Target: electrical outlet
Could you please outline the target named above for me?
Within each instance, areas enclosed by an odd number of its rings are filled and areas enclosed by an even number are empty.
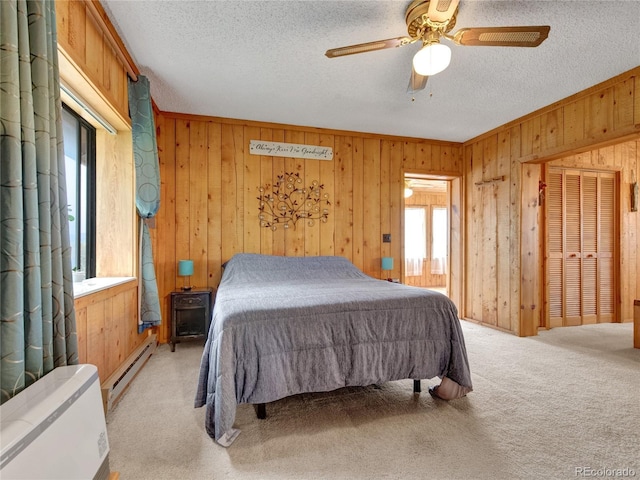
[[[390,233],[386,233],[384,234],[383,235],[383,240],[382,238],[383,243],[390,243],[391,241],[391,235]]]

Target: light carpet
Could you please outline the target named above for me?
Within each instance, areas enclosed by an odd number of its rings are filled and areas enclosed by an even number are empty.
[[[161,345],[107,418],[112,471],[119,471],[121,480],[204,479],[337,479],[555,479],[640,477],[640,350],[632,348],[632,324],[607,324],[551,329],[535,337],[521,338],[463,320],[463,327],[475,390],[465,398],[447,402],[430,397],[426,387],[439,383],[437,378],[423,382],[423,394],[413,395],[411,380],[391,382],[382,385],[294,396],[267,405],[267,420],[257,420],[252,405],[239,405],[235,425],[242,433],[230,448],[219,447],[204,431],[204,409],[193,409],[202,343],[179,343],[172,354],[168,345]]]

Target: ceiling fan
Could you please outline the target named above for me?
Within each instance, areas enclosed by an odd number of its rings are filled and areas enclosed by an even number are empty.
[[[420,41],[424,44],[414,57],[408,91],[411,93],[425,88],[429,76],[437,74],[448,67],[451,57],[451,49],[439,41],[443,38],[462,46],[497,46],[520,47],[538,47],[548,36],[551,26],[513,26],[462,28],[453,35],[449,33],[455,26],[459,0],[413,0],[407,8],[405,18],[408,31],[408,36],[394,38],[341,47],[327,50],[325,56],[333,58],[395,47],[400,47]]]

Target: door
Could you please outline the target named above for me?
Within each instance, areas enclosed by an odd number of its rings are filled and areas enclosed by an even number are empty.
[[[616,173],[554,168],[549,168],[547,173],[546,204],[546,226],[545,285],[546,305],[545,319],[547,327],[568,326],[615,321],[615,246],[618,242],[616,224]]]

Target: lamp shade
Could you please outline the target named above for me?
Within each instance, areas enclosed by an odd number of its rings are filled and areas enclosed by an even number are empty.
[[[393,270],[393,257],[382,257],[382,270]]]
[[[189,276],[193,275],[194,271],[194,264],[192,260],[179,260],[178,265],[178,275],[181,276]]]
[[[435,75],[448,67],[451,59],[451,51],[449,47],[438,42],[433,42],[426,45],[416,53],[413,59],[413,65],[415,72],[420,75],[427,76]]]

